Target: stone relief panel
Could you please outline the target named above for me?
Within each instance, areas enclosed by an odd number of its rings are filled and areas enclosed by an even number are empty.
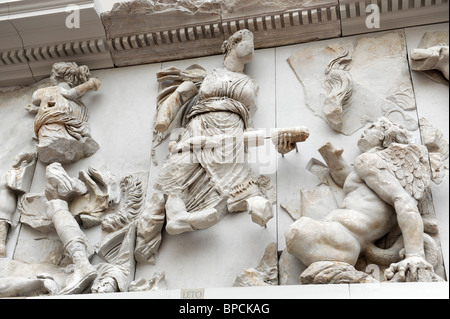
[[[305,93],[306,105],[316,115],[323,118],[335,131],[348,135],[353,134],[367,123],[375,120],[381,116],[385,116],[400,123],[404,126],[413,131],[418,129],[418,124],[408,112],[416,108],[410,76],[404,35],[402,31],[393,32],[334,40],[318,43],[307,44],[295,54],[289,58],[288,62],[300,81]]]
[[[42,294],[78,294],[87,292],[98,293],[125,292],[134,280],[134,262],[135,221],[143,206],[145,193],[139,176],[131,175],[120,178],[106,171],[100,171],[91,167],[86,171],[81,171],[78,178],[71,178],[58,162],[48,166],[46,170],[47,185],[44,193],[38,194],[27,193],[19,200],[20,222],[35,230],[42,238],[49,238],[46,242],[51,243],[53,237],[54,246],[43,250],[49,256],[40,263],[32,263],[26,252],[20,252],[27,247],[19,247],[14,260],[7,258],[2,259],[1,282],[8,282],[7,288],[0,292],[1,296],[29,296],[33,294],[38,281]],[[85,230],[101,225],[102,232],[100,244],[93,247],[86,235]],[[101,259],[94,266],[90,261],[95,254]]]
[[[362,126],[372,121],[358,140],[357,147],[362,152],[351,165],[342,158],[344,150],[327,143],[318,150],[325,163],[313,158],[306,169],[322,183],[315,188],[297,191],[298,197],[279,205],[293,218],[293,223],[286,231],[287,250],[278,251],[276,242],[268,245],[261,259],[268,231],[238,217],[224,218],[230,212],[248,212],[247,220],[268,228],[278,214],[273,211],[272,179],[253,173],[247,159],[249,150],[271,140],[270,146],[284,156],[297,149],[297,143],[306,142],[314,131],[302,126],[275,130],[270,137],[255,131],[250,117],[256,112],[258,84],[244,72],[254,54],[253,37],[249,31],[240,31],[224,43],[224,64],[211,71],[195,63],[189,68],[170,67],[146,74],[147,78],[156,74],[154,96],[143,99],[146,104],[157,103],[152,112],[133,115],[146,120],[148,132],[154,131],[153,140],[147,138],[148,154],[145,160],[111,170],[106,168],[108,160],[120,162],[121,148],[116,149],[117,154],[102,153],[96,141],[93,155],[40,161],[38,144],[37,152],[22,152],[6,166],[8,170],[0,175],[0,253],[6,257],[9,227],[23,227],[12,258],[0,258],[0,297],[64,294],[151,291],[176,287],[168,273],[172,274],[166,251],[176,252],[169,261],[191,262],[191,255],[200,256],[220,241],[231,241],[224,227],[252,229],[262,243],[246,242],[259,256],[238,271],[233,270],[234,287],[288,284],[293,273],[300,273],[299,284],[442,281],[445,276],[440,248],[439,233],[430,187],[446,178],[448,167],[448,143],[441,132],[424,118],[419,119],[423,146],[412,141],[411,134],[418,126],[406,112],[414,110],[415,100],[409,77],[404,72],[404,40],[401,32],[388,33],[354,41],[337,46],[322,42],[328,53],[320,64],[323,73],[314,88],[323,101],[320,115],[337,133],[352,134],[347,116],[351,110],[360,108],[354,101],[377,100],[371,118],[363,117],[361,108],[350,121]],[[376,60],[384,54],[375,52],[369,64],[363,64],[362,48],[392,40],[392,60],[400,63],[401,76],[394,79],[395,85],[383,88],[381,95],[376,91],[354,100],[364,75],[355,73],[355,67],[372,70],[375,78],[381,72],[375,68],[389,62]],[[28,93],[51,109],[54,99],[77,109],[85,107],[79,99],[84,93],[98,89],[101,81],[93,79],[76,86],[47,87],[37,84]],[[140,172],[141,165],[157,164],[155,148],[169,146],[155,182],[148,171]],[[179,251],[168,237],[177,237],[194,242],[196,250]],[[67,124],[56,121],[58,133],[62,128],[71,135],[71,119]],[[74,127],[89,132],[87,116]],[[29,254],[29,249],[43,248],[40,256]],[[382,272],[377,276],[370,271],[374,265]],[[127,108],[119,107],[119,114],[126,114]],[[106,141],[108,133],[99,135],[100,140]],[[104,113],[106,102],[98,104]],[[222,158],[229,158],[233,160],[223,163]],[[228,144],[227,136],[235,137]],[[116,102],[130,102],[128,98]],[[146,266],[147,261],[157,266]],[[97,100],[91,95],[89,102]],[[38,111],[30,106],[29,111]]]
[[[54,65],[52,78],[26,88],[6,90],[1,97],[11,97],[5,102],[14,107],[12,114],[17,114],[26,104],[22,102],[24,96],[33,97],[34,104],[25,108],[44,120],[40,130],[34,130],[39,139],[33,139],[33,122],[29,121],[31,130],[17,137],[17,145],[25,144],[19,138],[32,142],[29,146],[35,153],[22,152],[10,163],[3,165],[9,157],[9,151],[2,152],[1,203],[1,257],[0,293],[1,297],[114,292],[128,291],[128,287],[134,280],[134,265],[135,219],[140,213],[145,197],[149,173],[142,170],[144,159],[127,162],[127,169],[111,160],[119,175],[105,168],[108,147],[101,151],[97,142],[90,140],[90,128],[87,122],[87,108],[79,98],[88,92],[99,88],[100,81],[90,77],[89,68],[71,63],[59,63]],[[100,97],[94,98],[101,110],[103,120],[115,117],[115,107],[105,102],[101,93]],[[93,154],[72,157],[71,153],[86,147],[81,144],[87,141],[93,148]],[[40,143],[44,138],[55,151],[46,156],[40,151]],[[116,138],[115,151],[123,151],[123,145]],[[125,125],[121,123],[114,127],[122,131]],[[156,286],[162,286],[164,278],[160,277]],[[48,134],[40,134],[43,126]],[[10,147],[2,140],[2,147]],[[53,137],[51,132],[55,132],[57,143]],[[58,78],[62,83],[55,87]],[[128,117],[127,122],[132,121],[133,117]],[[45,156],[52,158],[44,161]],[[7,149],[13,152],[16,148]]]
[[[319,178],[322,184],[314,190],[301,190],[301,207],[284,205],[295,221],[286,231],[287,252],[300,260],[307,268],[300,276],[301,284],[368,283],[382,281],[442,281],[444,276],[436,216],[430,200],[430,187],[433,174],[430,169],[428,150],[424,145],[411,144],[408,130],[382,117],[376,123],[370,124],[358,141],[358,147],[363,154],[358,157],[353,165],[349,165],[342,156],[343,151],[328,143],[318,150],[326,164],[314,159],[310,163],[308,170]],[[376,265],[377,269],[385,274],[384,279],[371,277],[366,268],[371,265]]]
[[[252,171],[249,165],[247,147],[257,146],[261,139],[254,132],[246,133],[251,124],[251,117],[256,110],[256,99],[258,87],[255,81],[243,72],[246,64],[251,62],[254,53],[253,34],[247,30],[236,32],[223,46],[225,57],[222,67],[206,73],[205,68],[195,65],[183,70],[174,67],[166,68],[157,74],[157,78],[162,84],[158,101],[158,113],[155,118],[155,146],[159,145],[176,128],[175,138],[169,145],[170,153],[164,162],[146,205],[146,209],[139,219],[136,252],[136,259],[141,262],[159,263],[155,257],[161,245],[163,227],[169,235],[178,235],[188,232],[207,229],[219,223],[228,213],[249,212],[253,222],[263,227],[273,218],[272,201],[267,197],[263,180]]]

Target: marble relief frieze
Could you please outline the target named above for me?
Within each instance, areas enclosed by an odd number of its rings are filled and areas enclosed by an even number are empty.
[[[417,107],[410,72],[428,72],[448,80],[448,43],[424,42],[408,56],[404,31],[396,31],[310,43],[298,46],[286,63],[299,79],[298,90],[303,90],[305,99],[292,108],[299,112],[311,113],[331,129],[325,132],[301,122],[296,127],[272,128],[270,135],[255,129],[253,119],[258,112],[259,83],[247,72],[257,54],[258,32],[241,27],[234,32],[215,49],[223,53],[223,65],[210,69],[198,64],[182,67],[164,67],[148,76],[155,84],[154,101],[145,100],[153,116],[140,118],[154,133],[145,142],[152,145],[148,160],[155,172],[116,171],[106,168],[109,158],[103,154],[96,134],[91,134],[90,110],[100,106],[105,83],[90,75],[89,67],[70,62],[54,63],[50,80],[27,91],[29,103],[26,109],[34,119],[28,138],[33,142],[32,152],[20,152],[4,171],[3,163],[0,172],[0,297],[93,294],[165,290],[174,286],[172,263],[191,262],[208,247],[218,247],[221,240],[240,229],[263,241],[248,243],[260,258],[238,271],[232,269],[230,287],[268,287],[288,284],[293,273],[300,272],[299,285],[398,282],[444,282],[445,274],[438,223],[434,209],[432,187],[445,181],[448,171],[448,142],[443,133],[425,118],[416,119]],[[277,202],[276,183],[283,182],[257,173],[250,164],[250,152],[267,145],[280,157],[277,165],[289,165],[288,159],[304,160],[303,148],[315,149],[323,159],[312,158],[303,170],[318,179],[317,187],[298,190],[289,202]],[[267,229],[286,212],[293,221],[284,229],[277,229],[287,245],[279,250],[278,242],[262,243],[272,238]],[[195,247],[180,253],[174,239],[196,241]],[[23,227],[12,255],[8,244],[16,227]],[[132,14],[147,14],[156,8],[163,12],[167,7],[136,9]],[[47,247],[40,252],[27,256],[28,247]],[[239,248],[235,247],[236,260],[215,260],[207,262],[239,262]],[[130,4],[116,7],[118,13],[135,8]],[[309,144],[317,138],[330,141],[320,145]],[[156,148],[166,156],[161,162],[156,159]],[[118,148],[111,157],[124,156]],[[354,154],[360,152],[349,162],[346,153]],[[342,148],[335,140],[349,142]],[[202,6],[188,9],[202,12]],[[198,260],[215,259],[205,255]],[[374,267],[380,272],[376,275],[370,270]],[[132,101],[125,108],[134,108]]]

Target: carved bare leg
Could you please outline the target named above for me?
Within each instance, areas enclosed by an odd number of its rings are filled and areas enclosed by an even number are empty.
[[[51,218],[57,232],[64,246],[67,253],[72,260],[73,264],[73,272],[67,279],[65,288],[59,294],[78,294],[83,292],[95,279],[97,275],[95,268],[91,265],[88,257],[86,241],[84,234],[68,209],[68,205],[65,201],[56,199],[49,201],[46,205],[47,213]]]
[[[6,245],[7,235],[9,228],[9,223],[12,219],[14,212],[15,214],[17,203],[17,198],[15,192],[7,186],[6,175],[0,172],[0,257],[4,257],[6,254]]]
[[[177,196],[169,196],[166,204],[167,220],[167,224],[166,229],[169,234],[174,235],[193,231],[206,229],[218,223],[217,211],[215,208],[207,209],[197,212],[187,212],[185,204],[182,199]]]
[[[327,261],[335,261],[344,262],[351,265],[355,265],[358,259],[361,250],[361,246],[358,240],[353,233],[340,223],[336,221],[319,221],[306,217],[302,217],[290,226],[287,230],[285,234],[287,249],[289,253],[297,258],[307,266],[316,262]]]
[[[148,200],[144,211],[139,218],[137,224],[137,234],[135,252],[135,257],[138,262],[149,262],[159,249],[162,238],[161,232],[165,221],[165,199],[163,193],[159,191],[154,191],[152,197]]]
[[[1,221],[0,222],[0,258],[6,256],[6,245],[7,235],[9,227],[9,225],[7,222]]]

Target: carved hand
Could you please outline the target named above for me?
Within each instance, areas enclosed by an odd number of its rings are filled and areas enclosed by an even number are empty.
[[[96,91],[100,88],[101,84],[101,81],[99,79],[95,78],[91,78],[88,82],[89,82],[90,86],[91,89],[95,91]]]
[[[392,264],[389,269],[385,270],[385,277],[387,281],[394,282],[416,282],[420,281],[420,276],[426,276],[426,273],[430,273],[434,274],[434,270],[432,265],[427,262],[423,257],[419,256],[411,256],[413,257],[408,257],[401,262]]]
[[[272,134],[272,141],[276,148],[279,153],[283,155],[288,153],[297,148],[297,143],[305,142],[309,138],[310,134],[308,128],[301,126],[296,127],[280,129],[275,130]]]
[[[276,144],[277,151],[281,154],[286,154],[292,151],[296,148],[296,143],[294,139],[294,137],[292,133],[283,133],[278,136],[277,146]]]

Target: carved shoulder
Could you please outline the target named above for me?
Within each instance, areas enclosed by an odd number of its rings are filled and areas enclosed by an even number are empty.
[[[375,170],[379,169],[383,162],[375,153],[364,153],[356,158],[354,165],[354,167],[359,176],[362,177],[366,176]]]
[[[364,154],[358,158],[355,164],[355,168],[363,179],[365,174],[381,170],[385,170],[395,176],[399,182],[408,193],[417,200],[421,200],[430,185],[431,178],[427,152],[423,146],[414,144],[405,145],[401,144],[391,144],[388,149],[370,154]]]

